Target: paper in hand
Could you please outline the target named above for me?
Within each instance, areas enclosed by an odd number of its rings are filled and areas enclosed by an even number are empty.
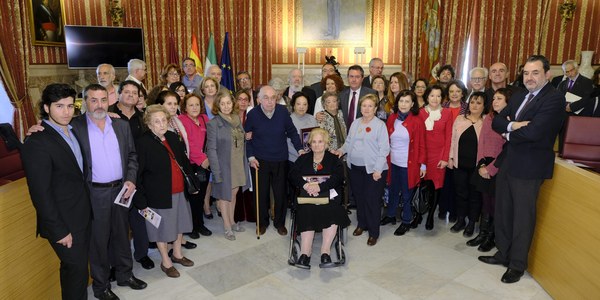
[[[117,196],[114,201],[115,204],[125,207],[130,208],[132,201],[134,195],[137,190],[134,190],[132,194],[129,197],[125,198],[124,195],[127,191],[127,187],[124,185]]]

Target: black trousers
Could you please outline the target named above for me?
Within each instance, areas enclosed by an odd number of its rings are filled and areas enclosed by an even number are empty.
[[[122,187],[107,188],[90,187],[91,202],[94,218],[92,222],[90,249],[89,254],[91,275],[93,280],[92,288],[95,296],[106,289],[111,287],[109,279],[110,271],[110,266],[114,266],[117,282],[124,282],[133,276],[132,269],[132,256],[128,233],[129,233],[129,209],[112,203]]]
[[[89,274],[88,269],[88,256],[90,237],[90,227],[82,232],[71,233],[73,241],[71,249],[55,242],[48,241],[60,260],[60,279],[62,299],[71,299],[76,300],[83,299],[87,299],[87,287]]]
[[[134,207],[129,210],[129,219],[130,227],[132,232],[133,238],[134,253],[133,254],[136,261],[148,255],[149,241],[146,229],[145,219],[140,215],[137,209]]]
[[[358,166],[352,165],[349,171],[350,180],[352,184],[351,187],[357,207],[357,226],[368,231],[370,237],[378,238],[380,233],[380,224],[382,200],[387,176],[387,170],[382,172],[380,180],[374,181],[372,173],[368,174],[364,166]]]
[[[259,195],[259,210],[260,226],[269,226],[269,215],[268,211],[270,206],[270,189],[272,189],[274,196],[274,218],[273,222],[275,227],[285,226],[288,203],[286,195],[286,188],[287,176],[286,169],[287,161],[272,162],[259,159],[258,184],[253,185],[257,188]]]
[[[495,256],[498,260],[508,263],[509,268],[523,271],[527,269],[528,259],[528,255],[534,232],[536,220],[536,205],[540,187],[544,179],[522,179],[509,175],[509,165],[505,162],[496,177],[496,202],[494,218],[495,222],[496,245],[498,250]]]
[[[454,169],[446,168],[443,186],[440,190],[439,208],[439,212],[445,216],[447,212],[450,214],[450,218],[456,216],[456,203],[454,181]]]
[[[205,195],[207,191],[208,182],[203,182],[199,191],[198,194],[192,195],[185,195],[190,197],[189,199],[192,216],[193,227],[193,231],[198,232],[201,227],[204,227],[204,218],[203,214],[204,212],[203,207]],[[202,167],[195,165],[191,165],[194,171]]]
[[[479,218],[482,206],[481,192],[477,191],[475,186],[470,183],[471,178],[476,170],[476,168],[463,168],[459,167],[454,169],[453,173],[454,181],[454,185],[456,204],[456,212],[458,220],[464,220],[465,216],[469,218],[469,222],[476,222]]]

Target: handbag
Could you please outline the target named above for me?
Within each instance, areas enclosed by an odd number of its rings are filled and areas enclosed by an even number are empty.
[[[435,188],[432,180],[425,180],[421,179],[421,180],[415,189],[412,199],[412,205],[415,212],[419,214],[423,214],[427,212],[431,206],[433,201],[434,194]]]
[[[177,161],[174,156],[172,152],[162,143],[158,137],[154,136],[158,140],[160,144],[164,146],[170,157],[176,164],[181,171],[184,179],[186,188],[188,193],[191,194],[198,194],[201,189],[201,184],[202,184],[194,174],[191,175],[185,172],[185,171]]]
[[[192,165],[193,167],[193,172],[194,170],[193,176],[196,177],[197,181],[201,183],[203,183],[208,182],[210,170],[209,169],[205,169],[202,167],[198,165]],[[205,137],[205,141],[202,149],[203,153],[206,153],[207,146],[207,142]],[[205,128],[207,128],[206,123],[202,117],[198,117],[203,123]]]

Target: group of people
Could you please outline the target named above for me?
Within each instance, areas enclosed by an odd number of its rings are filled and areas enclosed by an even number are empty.
[[[233,93],[220,85],[220,67],[214,66],[204,78],[195,72],[194,59],[183,60],[183,74],[179,65],[166,65],[161,75],[161,84],[146,94],[143,82],[147,70],[144,61],[130,60],[128,78],[114,87],[115,74],[112,66],[104,64],[97,67],[98,83],[84,88],[85,114],[74,117],[75,91],[65,84],[51,84],[44,90],[40,107],[42,125],[33,127],[22,151],[31,196],[38,213],[38,232],[51,243],[61,260],[61,281],[64,298],[82,298],[86,291],[88,257],[90,263],[94,295],[100,299],[119,299],[110,289],[111,267],[117,284],[143,290],[147,284],[133,276],[128,230],[133,230],[134,259],[149,269],[155,266],[147,254],[150,243],[155,243],[161,255],[161,270],[169,277],[180,276],[174,264],[190,267],[195,263],[183,255],[182,248],[193,249],[196,245],[183,236],[193,239],[213,233],[204,226],[204,218],[212,218],[210,206],[212,198],[223,221],[223,236],[230,241],[245,228],[235,218],[236,203],[251,185],[258,195],[257,234],[263,235],[271,222],[282,237],[288,234],[285,222],[289,204],[296,206],[302,253],[295,265],[309,269],[314,233],[323,231],[320,267],[331,267],[330,247],[338,228],[350,225],[347,208],[356,207],[357,223],[353,236],[368,233],[367,245],[377,245],[381,226],[401,222],[393,234],[401,236],[424,220],[410,208],[413,191],[424,180],[432,180],[435,191],[425,224],[427,231],[434,228],[434,214],[439,204],[438,218],[454,222],[450,230],[471,238],[479,221],[479,234],[466,242],[484,252],[499,247],[495,255],[479,257],[483,262],[508,266],[502,282],[517,282],[527,267],[527,256],[535,224],[535,204],[541,183],[552,175],[554,138],[564,122],[565,97],[548,84],[549,64],[544,56],[531,56],[523,66],[523,88],[507,84],[507,67],[502,63],[471,70],[468,88],[454,77],[454,69],[448,65],[439,68],[437,83],[420,78],[411,83],[408,75],[399,71],[385,78],[382,59],[371,59],[368,77],[359,64],[348,67],[346,87],[334,61],[322,65],[322,81],[305,87],[300,69],[291,70],[287,89],[266,85],[254,91],[249,72],[237,73],[238,90]],[[133,209],[114,204],[115,197],[124,189],[126,198],[133,195]],[[189,193],[186,185],[192,175],[201,183],[197,193]],[[159,227],[144,218],[152,211],[162,217]],[[390,200],[382,201],[387,188]]]

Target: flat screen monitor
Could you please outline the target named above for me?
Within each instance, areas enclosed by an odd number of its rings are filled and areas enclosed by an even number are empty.
[[[95,69],[99,64],[106,63],[113,65],[116,68],[126,68],[129,60],[135,58],[144,60],[144,44],[142,28],[106,27],[65,25],[65,35],[68,67],[74,69]]]

